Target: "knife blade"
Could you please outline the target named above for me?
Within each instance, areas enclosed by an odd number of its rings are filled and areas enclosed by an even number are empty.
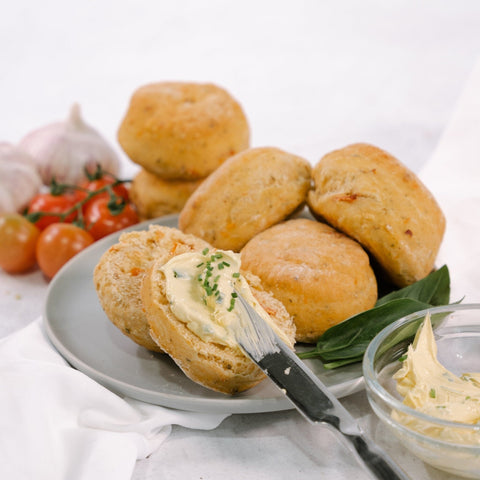
[[[239,292],[235,290],[244,314],[240,316],[242,327],[235,329],[235,336],[239,345],[246,355],[263,370],[266,375],[275,383],[303,416],[312,424],[324,424],[332,427],[343,435],[353,447],[367,469],[379,479],[386,480],[408,480],[408,476],[393,461],[385,452],[362,432],[354,418],[320,380],[276,334],[268,324],[242,296]]]

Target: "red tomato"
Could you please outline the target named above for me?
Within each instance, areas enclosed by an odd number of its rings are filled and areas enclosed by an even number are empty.
[[[139,219],[136,211],[131,203],[126,203],[120,213],[112,213],[108,207],[109,197],[103,197],[89,202],[85,211],[84,216],[85,225],[87,229],[91,234],[95,240],[132,225],[138,223]]]
[[[86,231],[81,228],[71,224],[65,223],[55,223],[50,225],[42,231],[38,239],[36,250],[37,261],[42,271],[48,278],[52,278],[64,264],[79,252],[94,242],[93,237]]]
[[[64,213],[73,207],[79,200],[78,196],[74,193],[67,193],[59,195],[53,195],[50,193],[41,193],[32,198],[29,204],[27,212],[29,214],[39,212],[45,212],[52,215],[41,216],[38,220],[33,223],[41,230],[45,229],[48,225],[62,221],[59,215]],[[77,217],[77,212],[73,212],[63,219],[64,222],[72,222]]]
[[[35,226],[24,217],[16,213],[7,213],[0,216],[0,267],[8,273],[20,273],[30,269],[36,264],[35,249],[40,232]]]
[[[112,184],[118,180],[114,177],[107,174],[98,179],[85,181],[79,186],[91,192],[96,191],[107,186]],[[118,196],[122,198],[127,202],[129,201],[129,191],[127,187],[122,183],[120,183],[112,188],[114,193]],[[110,196],[108,191],[106,191],[93,196],[91,200],[84,205],[84,211],[89,203],[94,201],[102,197],[109,198]],[[80,196],[83,192],[83,198],[86,196],[86,192],[79,191]]]

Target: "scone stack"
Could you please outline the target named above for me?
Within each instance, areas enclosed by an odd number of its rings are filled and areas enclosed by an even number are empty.
[[[179,229],[206,240],[215,247],[241,252],[242,265],[260,278],[265,287],[282,302],[296,323],[296,342],[314,343],[330,327],[375,305],[378,294],[378,278],[387,278],[394,286],[403,287],[423,278],[432,271],[445,228],[444,216],[432,195],[416,176],[394,157],[381,149],[367,144],[355,144],[325,155],[312,169],[306,160],[274,148],[253,148],[231,157],[206,179],[187,201],[179,216]],[[306,202],[309,208],[308,218],[293,218]]]
[[[201,182],[225,160],[236,153],[248,148],[250,134],[247,119],[239,103],[225,90],[215,85],[207,84],[172,82],[163,82],[143,86],[134,92],[127,111],[118,131],[118,140],[128,157],[142,168],[133,180],[130,195],[142,219],[149,219],[180,211],[188,198]]]
[[[210,251],[212,260],[227,251],[241,260],[241,271],[258,302],[290,341],[313,343],[329,328],[358,313],[372,308],[377,300],[379,283],[386,279],[395,287],[403,287],[422,279],[432,271],[445,229],[445,219],[435,199],[414,173],[389,153],[369,144],[354,144],[327,154],[313,166],[306,159],[273,147],[249,148],[249,129],[243,110],[227,92],[213,85],[161,83],[140,88],[134,95],[119,131],[119,141],[131,159],[143,167],[132,185],[132,195],[141,214],[147,219],[179,211],[178,228],[151,226],[148,231],[122,234],[119,242],[106,252],[95,269],[95,282],[100,301],[109,319],[134,341],[148,349],[167,352],[192,380],[214,390],[231,394],[252,387],[264,376],[237,348],[198,335],[188,322],[177,318],[166,295],[164,265],[171,259],[186,252]]]

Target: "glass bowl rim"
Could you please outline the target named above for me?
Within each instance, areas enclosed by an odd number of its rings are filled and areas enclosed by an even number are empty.
[[[380,398],[391,408],[402,412],[419,420],[446,427],[480,432],[480,424],[469,424],[440,419],[418,411],[404,404],[399,400],[391,395],[379,382],[376,377],[374,371],[374,360],[376,351],[385,338],[400,327],[414,321],[428,313],[440,313],[448,311],[473,310],[478,310],[480,315],[480,303],[472,303],[470,304],[453,304],[436,307],[432,307],[410,314],[399,319],[386,327],[378,333],[370,343],[366,349],[362,364],[363,375],[367,387],[372,390],[374,394]],[[479,445],[459,444],[454,444],[463,447],[474,447],[478,449]]]

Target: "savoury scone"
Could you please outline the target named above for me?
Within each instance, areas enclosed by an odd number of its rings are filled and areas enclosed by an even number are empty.
[[[358,243],[327,225],[313,220],[298,218],[278,224],[253,237],[241,251],[242,266],[260,278],[264,287],[283,303],[296,324],[296,341],[314,343],[325,330],[355,314],[373,307],[377,299],[377,288],[376,279],[369,263],[369,257]]]
[[[250,149],[231,157],[206,179],[187,201],[179,217],[179,227],[182,231],[197,235],[218,248],[239,251],[254,235],[283,220],[305,203],[311,180],[311,166],[305,159],[272,147]]]
[[[112,246],[103,254],[94,270],[94,283],[100,303],[110,321],[115,325],[126,335],[138,344],[150,350],[157,351],[162,351],[158,345],[150,336],[148,323],[140,297],[141,283],[146,272],[160,254],[164,258],[166,254],[172,256],[176,253],[181,253],[209,247],[207,243],[193,236],[184,234],[168,227],[151,225],[148,230],[123,233],[120,237],[118,243]]]
[[[131,160],[165,179],[195,180],[206,177],[227,158],[242,150],[248,148],[250,135],[248,121],[239,103],[224,89],[212,84],[172,82],[161,82],[143,86],[135,91],[132,97],[126,114],[119,128],[118,135],[119,143]]]
[[[262,287],[260,280],[249,272],[240,269],[240,255],[219,250],[206,251],[180,255],[171,260],[168,255],[158,259],[143,280],[142,299],[151,329],[151,335],[162,349],[170,355],[175,362],[190,379],[210,389],[229,394],[240,392],[252,387],[264,378],[263,372],[240,350],[233,331],[236,325],[241,325],[238,315],[242,315],[234,299],[233,285],[262,312],[288,345],[293,348],[295,333],[294,325],[284,306]]]
[[[191,181],[187,180],[164,180],[156,175],[142,168],[133,179],[130,190],[130,198],[136,207],[140,218],[144,220],[180,212],[187,200],[193,192],[200,184],[202,180]]]
[[[314,186],[308,197],[308,204],[313,214],[323,218],[326,222],[355,239],[375,258],[397,286],[402,287],[421,279],[431,272],[442,240],[445,228],[445,218],[435,199],[414,173],[385,151],[367,144],[355,144],[325,155],[313,169],[312,174]]]

